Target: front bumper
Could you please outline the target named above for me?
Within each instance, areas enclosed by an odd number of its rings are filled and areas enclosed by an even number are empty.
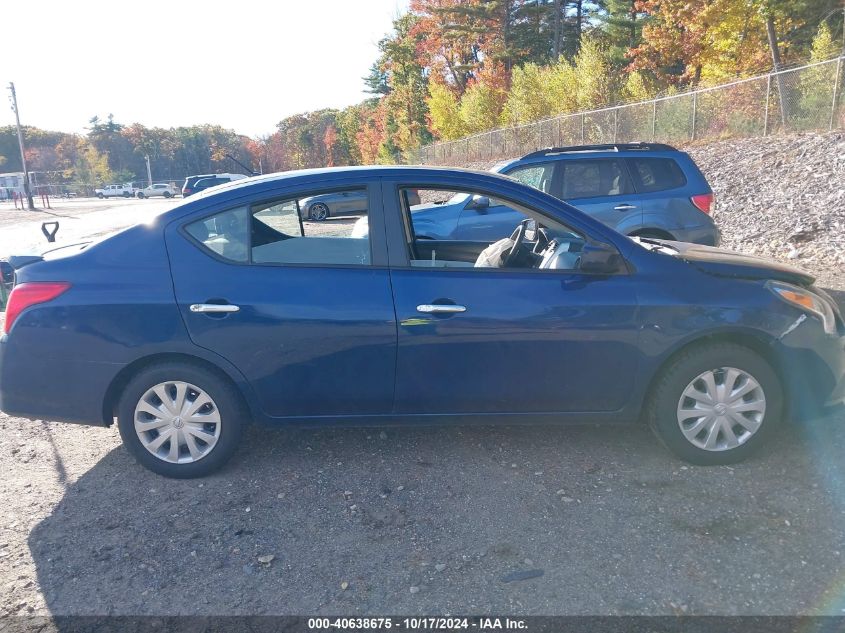
[[[794,420],[806,420],[826,416],[845,408],[845,335],[830,336],[824,333],[821,324],[814,318],[808,317],[789,332],[781,335],[776,345],[780,371],[789,405],[788,413]]]

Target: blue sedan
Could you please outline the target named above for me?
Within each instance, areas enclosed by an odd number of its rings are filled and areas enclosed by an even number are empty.
[[[845,401],[845,325],[834,302],[803,271],[771,261],[705,246],[624,236],[548,194],[497,174],[461,170],[407,167],[365,167],[301,171],[246,179],[199,194],[148,222],[90,244],[10,259],[16,270],[0,345],[0,409],[11,415],[105,426],[117,423],[126,448],[147,468],[170,477],[197,477],[217,470],[234,454],[247,423],[308,426],[460,423],[648,423],[666,446],[680,458],[698,464],[724,464],[743,459],[765,442],[783,418],[813,418]],[[426,221],[414,212],[420,200],[433,204],[459,196],[483,201],[491,208],[508,207],[515,215],[510,237],[489,241],[472,236],[424,236]],[[355,232],[355,222],[305,223],[300,201],[343,192],[364,198],[368,230]]]

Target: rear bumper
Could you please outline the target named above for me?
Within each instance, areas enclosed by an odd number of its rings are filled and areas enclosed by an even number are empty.
[[[720,246],[721,236],[718,228],[714,223],[697,226],[680,228],[673,230],[675,237],[678,241],[689,242],[709,246]]]
[[[105,426],[106,422],[103,411],[103,399],[110,384],[122,366],[114,363],[81,361],[65,358],[47,359],[22,353],[13,345],[9,345],[7,336],[1,336],[0,341],[0,411],[12,416],[34,419],[42,419]]]

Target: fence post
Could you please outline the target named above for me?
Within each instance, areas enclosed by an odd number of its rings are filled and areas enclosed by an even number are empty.
[[[613,141],[614,145],[617,141],[618,133],[618,108],[614,108],[614,124]]]
[[[843,57],[841,56],[837,59],[836,74],[834,84],[831,113],[829,125],[829,130],[833,130],[835,119],[841,75]]]
[[[557,122],[557,133],[556,137],[557,139],[556,146],[561,147],[563,144],[561,140],[561,118],[559,115],[556,120]]]
[[[693,142],[696,138],[697,106],[697,97],[698,91],[693,92],[692,117],[691,142],[692,140]]]
[[[581,115],[581,144],[584,144],[585,140],[585,115],[583,112]]]
[[[656,125],[657,105],[657,101],[655,98],[652,102],[653,107],[652,110],[652,126],[651,141],[654,142],[656,137]]]
[[[764,118],[764,125],[763,136],[766,137],[768,133],[769,117],[769,112],[771,89],[771,73],[767,77],[767,83],[765,103]]]

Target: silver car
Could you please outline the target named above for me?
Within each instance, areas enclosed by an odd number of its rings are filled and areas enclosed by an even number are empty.
[[[353,190],[325,194],[299,199],[300,213],[303,220],[322,221],[330,217],[346,215],[367,214],[367,196],[365,190],[357,191]]]

